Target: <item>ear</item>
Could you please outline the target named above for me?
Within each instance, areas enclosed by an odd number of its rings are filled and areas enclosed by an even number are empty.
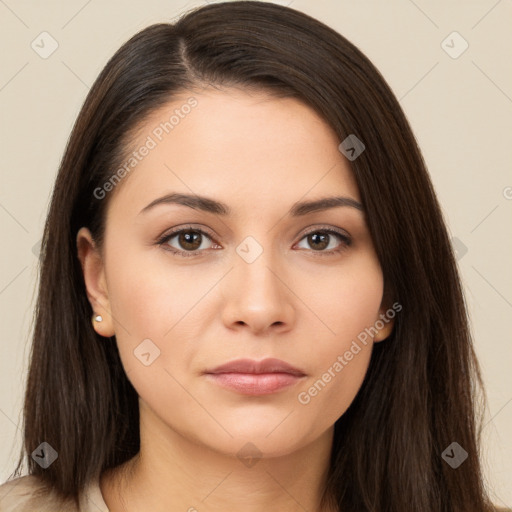
[[[115,334],[107,288],[103,260],[88,228],[82,227],[77,234],[76,240],[78,257],[81,263],[88,299],[94,312],[94,316],[99,315],[104,319],[100,322],[92,321],[95,331],[102,336],[106,337],[110,337]]]
[[[394,326],[394,319],[396,312],[394,308],[390,307],[383,303],[379,311],[379,316],[376,320],[374,325],[377,333],[374,337],[373,342],[380,342],[386,340],[391,334],[393,330]]]

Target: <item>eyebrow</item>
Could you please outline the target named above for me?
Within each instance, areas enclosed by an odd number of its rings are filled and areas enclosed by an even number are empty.
[[[180,193],[170,193],[154,200],[142,209],[138,214],[145,213],[158,205],[167,204],[176,204],[185,206],[210,213],[223,216],[229,216],[232,212],[230,207],[226,204],[207,197]],[[290,209],[289,214],[293,217],[298,217],[306,215],[313,212],[322,211],[338,207],[351,207],[360,211],[364,211],[362,204],[352,198],[340,196],[333,196],[310,201],[303,201],[295,203]]]

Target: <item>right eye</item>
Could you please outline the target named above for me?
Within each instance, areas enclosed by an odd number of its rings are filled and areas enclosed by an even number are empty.
[[[189,227],[173,231],[160,238],[157,243],[162,246],[166,245],[171,248],[164,247],[164,249],[173,253],[178,256],[183,256],[188,257],[201,255],[202,252],[208,248],[203,245],[204,238],[211,240],[210,235],[201,229]],[[170,243],[174,240],[178,247]]]

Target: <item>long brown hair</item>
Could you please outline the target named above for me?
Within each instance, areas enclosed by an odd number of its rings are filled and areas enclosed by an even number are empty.
[[[298,97],[318,112],[342,141],[353,133],[365,144],[365,151],[350,163],[367,213],[367,220],[384,276],[386,296],[402,305],[392,336],[384,343],[375,344],[367,375],[351,406],[336,422],[330,469],[322,505],[332,504],[342,512],[459,512],[492,510],[483,482],[479,458],[483,386],[469,331],[466,310],[454,256],[442,215],[418,146],[398,102],[380,73],[353,44],[324,24],[296,10],[266,2],[238,1],[212,4],[190,12],[173,24],[155,24],[141,31],[124,44],[108,62],[88,94],[72,132],[57,177],[43,236],[38,300],[24,411],[24,445],[16,473],[26,457],[29,471],[65,499],[76,501],[85,484],[136,455],[140,448],[138,396],[124,372],[114,338],[110,344],[96,334],[91,324],[92,309],[87,299],[82,272],[76,251],[76,234],[80,227],[88,226],[100,247],[105,227],[105,209],[111,195],[100,201],[93,192],[109,179],[126,154],[130,134],[151,113],[182,91],[198,89],[207,84],[256,88],[285,97]],[[59,452],[57,461],[44,470],[29,456],[41,442],[47,442]],[[443,459],[442,452],[455,441],[470,455],[456,470]]]

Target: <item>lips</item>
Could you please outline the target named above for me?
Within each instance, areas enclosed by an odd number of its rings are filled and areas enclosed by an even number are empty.
[[[207,379],[222,387],[243,395],[266,395],[277,392],[292,385],[296,384],[303,379],[306,375],[303,371],[282,360],[272,358],[268,358],[260,361],[245,359],[235,360],[206,371],[205,373]]]
[[[206,371],[205,373],[211,374],[232,373],[256,374],[283,373],[298,376],[303,376],[306,374],[301,370],[294,367],[288,363],[282,360],[273,358],[267,358],[259,361],[248,359],[240,359],[232,361]]]

